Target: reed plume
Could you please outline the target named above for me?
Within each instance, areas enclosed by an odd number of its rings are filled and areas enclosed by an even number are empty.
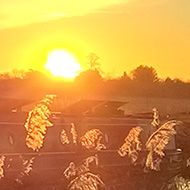
[[[104,185],[103,181],[100,179],[99,175],[94,174],[90,172],[90,170],[89,165],[93,162],[96,164],[94,165],[98,165],[98,158],[96,154],[95,156],[91,156],[83,160],[83,164],[78,166],[74,166],[76,165],[72,162],[70,163],[68,168],[64,171],[64,175],[68,180],[72,179],[69,184],[68,187],[69,190],[98,190],[99,187]]]
[[[99,150],[106,149],[106,146],[105,145],[101,143],[101,141],[103,137],[103,133],[98,129],[94,129],[87,131],[80,139],[80,141],[82,145],[83,146],[88,149],[92,149]]]
[[[167,145],[171,137],[176,134],[176,132],[174,128],[177,124],[178,125],[182,123],[179,121],[173,120],[165,123],[151,135],[146,143],[146,147],[148,151],[148,153],[146,161],[146,167],[151,169],[154,170],[160,170],[160,164],[162,160],[161,158],[165,155],[163,151]]]
[[[101,180],[99,176],[89,172],[86,173],[81,175],[70,182],[69,187],[68,185],[69,190],[98,190],[100,186],[101,187],[105,185],[104,184],[102,180]]]
[[[156,108],[153,108],[153,121],[151,123],[153,126],[158,128],[160,124],[159,116],[158,112]]]
[[[64,145],[67,144],[71,143],[70,142],[67,135],[66,131],[63,129],[62,130],[60,136],[61,143]]]
[[[189,156],[186,160],[186,167],[190,167],[190,158]]]
[[[24,177],[25,176],[27,175],[27,177],[32,170],[32,168],[35,157],[30,158],[32,159],[26,159],[25,161],[21,155],[21,158],[23,167],[23,171],[21,171],[17,178],[14,180],[18,183],[23,184],[22,180]]]
[[[189,179],[185,179],[181,176],[176,176],[174,179],[174,183],[177,190],[189,190],[190,188],[190,180]]]
[[[75,126],[72,122],[71,125],[71,131],[73,142],[73,144],[77,145],[77,133],[75,127]]]
[[[140,127],[139,126],[132,128],[129,132],[129,133],[125,139],[125,143],[122,145],[118,151],[119,155],[123,157],[127,155],[131,158],[133,164],[134,163],[135,163],[138,158],[139,150],[140,152],[142,148],[142,144],[139,138],[140,134],[143,129]]]
[[[1,180],[4,176],[4,169],[3,168],[5,160],[5,156],[0,156],[0,178]]]
[[[93,163],[94,162],[97,167],[98,163],[98,159],[97,155],[93,155],[95,156],[91,156],[87,158],[82,161],[83,164],[79,165],[80,166],[75,166],[75,165],[72,161],[69,165],[65,170],[63,173],[66,178],[69,179],[74,176],[78,176],[83,173],[90,171],[89,167],[91,163]]]
[[[26,132],[27,130],[26,144],[28,147],[35,151],[35,150],[37,151],[42,147],[44,138],[46,133],[47,127],[52,127],[53,125],[49,120],[51,113],[49,109],[49,106],[52,104],[55,97],[55,95],[46,95],[46,97],[42,100],[29,112],[28,117],[24,126],[25,126]]]

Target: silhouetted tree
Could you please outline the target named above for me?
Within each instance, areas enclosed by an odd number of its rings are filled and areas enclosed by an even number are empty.
[[[131,81],[131,78],[127,75],[126,71],[124,71],[122,76],[120,77],[120,81],[125,82]]]
[[[90,53],[87,57],[88,59],[87,63],[90,65],[90,69],[94,69],[98,67],[100,64],[98,61],[99,61],[100,57],[96,56],[98,55],[94,53]]]
[[[141,65],[139,66],[131,72],[131,76],[133,81],[133,95],[136,96],[140,96],[147,97],[155,96],[155,93],[153,89],[155,85],[158,80],[158,78],[156,70],[152,67],[150,67]]]
[[[140,66],[136,68],[136,69],[131,72],[132,78],[134,81],[146,83],[153,83],[159,80],[158,79],[158,78],[156,70],[152,67],[151,67],[140,65]]]
[[[14,69],[10,72],[7,72],[0,74],[0,79],[7,79],[5,80],[10,79],[24,79],[26,75],[26,72],[24,70]]]
[[[0,78],[5,80],[10,79],[11,79],[11,77],[10,72],[7,72],[0,74]]]
[[[97,69],[91,70],[93,69],[88,69],[90,70],[87,70],[83,72],[82,72],[76,77],[74,81],[75,85],[75,87],[79,90],[76,90],[80,93],[81,92],[85,93],[89,93],[93,92],[93,93],[97,92],[97,88],[99,88],[100,87],[103,80],[101,75],[99,71]]]
[[[13,69],[10,75],[11,75],[12,78],[17,78],[24,79],[26,75],[26,72],[24,70],[14,69]]]
[[[120,94],[121,95],[131,95],[132,89],[133,88],[132,79],[127,75],[126,71],[124,71],[122,76],[118,79],[118,86],[117,84],[118,91]]]

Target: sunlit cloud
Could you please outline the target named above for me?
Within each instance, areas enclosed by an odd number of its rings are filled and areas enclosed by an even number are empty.
[[[62,0],[49,0],[33,1],[29,0],[29,1],[22,0],[16,1],[12,0],[6,1],[8,0],[1,0],[0,5],[1,9],[0,13],[0,28],[5,28],[18,26],[23,25],[39,22],[43,22],[60,18],[78,16],[90,13],[90,12],[107,6],[119,4],[123,2],[123,0],[103,0],[105,1],[99,0],[94,1],[90,0],[79,0],[81,1],[75,0],[66,1]],[[6,18],[4,18],[2,15],[6,15]]]
[[[50,14],[40,16],[43,18],[48,18],[61,17],[67,16],[67,13],[54,13],[56,14]]]
[[[127,14],[130,12],[126,11],[123,11],[119,10],[115,11],[101,10],[95,10],[97,11],[93,11],[90,13],[104,14]]]

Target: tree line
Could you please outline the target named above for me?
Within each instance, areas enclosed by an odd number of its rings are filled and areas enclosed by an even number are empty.
[[[54,79],[48,75],[39,71],[31,70],[27,71],[14,69],[13,71],[5,73],[0,74],[0,90],[6,94],[6,88],[10,93],[12,89],[14,92],[21,90],[27,95],[35,91],[37,96],[39,93],[39,95],[47,93],[55,93],[59,95],[78,96],[92,96],[123,97],[127,96],[146,97],[153,97],[176,98],[183,98],[190,99],[190,83],[177,79],[173,79],[169,78],[163,79],[159,78],[156,70],[152,67],[145,65],[141,65],[134,69],[128,75],[126,71],[123,72],[122,76],[115,78],[107,77],[100,68],[99,57],[95,54],[91,53],[88,57],[88,61],[89,67],[87,70],[83,71],[75,78],[73,82],[66,82],[60,79]]]

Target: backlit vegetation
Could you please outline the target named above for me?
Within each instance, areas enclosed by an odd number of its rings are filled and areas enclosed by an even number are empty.
[[[181,176],[176,176],[174,179],[174,184],[176,189],[179,190],[189,190],[190,188],[190,180],[186,179],[185,179]]]
[[[141,132],[143,129],[140,127],[135,127],[133,128],[132,128],[126,138],[125,137],[125,142],[121,147],[118,152],[121,156],[126,156],[126,155],[131,158],[132,162],[134,163],[138,158],[139,151],[141,151],[142,147],[142,143],[140,141],[139,136]]]
[[[157,127],[158,128],[160,123],[159,116],[158,112],[156,108],[153,108],[153,120],[151,124],[155,127]]]
[[[71,132],[73,141],[73,145],[74,143],[76,146],[77,142],[77,133],[75,127],[75,126],[72,122],[71,125]]]
[[[30,158],[32,159],[26,159],[25,161],[21,155],[22,164],[23,168],[21,172],[20,172],[18,176],[15,180],[17,183],[22,184],[23,184],[23,180],[22,182],[23,178],[27,175],[27,177],[32,170],[32,168],[35,157]]]
[[[98,129],[93,129],[88,131],[83,135],[85,136],[82,136],[80,140],[83,147],[87,148],[88,149],[93,149],[97,150],[106,149],[106,146],[105,145],[101,143],[101,141],[103,138],[103,133]]]
[[[0,159],[0,179],[4,177],[4,169],[3,168],[5,160],[5,156],[1,156]]]
[[[74,82],[70,82],[69,84],[63,80],[56,80],[48,75],[44,73],[37,71],[31,70],[27,71],[17,70],[13,70],[12,72],[4,73],[0,74],[0,89],[4,95],[11,92],[13,98],[14,97],[21,92],[23,92],[22,98],[31,99],[36,98],[34,99],[40,98],[44,93],[48,94],[50,89],[53,94],[68,96],[78,96],[93,95],[93,97],[98,96],[107,96],[111,97],[115,96],[132,97],[138,97],[177,98],[185,98],[189,99],[190,89],[190,83],[177,79],[168,78],[164,79],[159,77],[155,69],[151,67],[145,65],[141,65],[136,68],[130,72],[123,71],[123,75],[116,78],[114,78],[103,72],[100,68],[99,61],[99,57],[95,54],[91,54],[87,57],[89,58],[87,62],[89,66],[89,69],[83,71],[75,78]],[[32,93],[34,90],[36,93]],[[6,91],[4,90],[6,87]]]
[[[180,175],[177,175],[167,182],[165,183],[161,189],[162,190],[189,190],[190,188],[190,180],[188,179],[186,179],[179,174]]]
[[[101,187],[105,185],[104,184],[103,182],[97,174],[93,174],[90,170],[89,165],[93,162],[97,167],[98,163],[98,159],[96,154],[95,156],[91,156],[84,160],[82,165],[76,166],[75,165],[73,162],[71,162],[64,172],[64,176],[69,180],[70,180],[68,187],[69,190],[98,190],[100,186]],[[72,179],[74,180],[71,180]]]
[[[180,125],[183,124],[179,121],[173,120],[165,123],[159,127],[160,122],[158,112],[154,107],[153,112],[153,120],[151,123],[154,127],[158,128],[148,139],[145,145],[145,147],[148,152],[145,165],[145,168],[158,171],[160,170],[160,164],[165,154],[164,151],[165,148],[169,142],[171,137],[176,134],[176,132],[174,128],[176,125]],[[125,139],[125,142],[121,147],[118,152],[121,156],[127,156],[131,158],[133,164],[138,158],[139,154],[139,153],[142,149],[142,144],[139,137],[141,132],[143,129],[140,127],[133,127],[129,132],[129,133]]]
[[[24,126],[27,132],[26,143],[27,146],[33,150],[37,150],[37,151],[42,147],[44,138],[46,133],[47,127],[52,127],[53,125],[49,120],[51,113],[49,109],[49,106],[52,104],[55,97],[54,95],[48,95],[36,105],[34,109],[29,112],[27,120]]]
[[[169,121],[165,123],[157,130],[151,135],[146,143],[146,147],[148,151],[148,153],[146,161],[146,167],[151,169],[154,170],[160,170],[160,168],[161,158],[165,155],[163,151],[168,143],[171,137],[172,136],[176,134],[176,132],[174,128],[177,125],[181,124],[181,122],[174,120],[173,121]]]
[[[170,140],[176,133],[175,126],[183,124],[179,121],[175,120],[169,121],[160,126],[159,114],[157,110],[153,108],[153,120],[150,124],[155,127],[155,131],[148,139],[144,147],[143,151],[147,151],[147,156],[143,158],[142,165],[142,171],[145,163],[145,169],[154,170],[159,171],[162,159],[165,155],[164,151],[166,147]],[[47,127],[52,127],[53,125],[50,120],[51,113],[50,106],[53,102],[55,97],[54,95],[48,95],[42,100],[29,112],[27,120],[24,126],[27,132],[26,143],[27,147],[35,151],[39,151],[43,144],[45,136],[47,131]],[[98,167],[98,156],[96,155],[94,156],[90,156],[84,160],[83,160],[81,165],[76,165],[72,160],[68,166],[63,173],[65,177],[69,182],[68,189],[71,190],[97,190],[104,186],[104,184],[99,175],[92,172],[90,167],[94,162],[93,166]],[[103,132],[99,129],[92,129],[82,134],[85,134],[80,137],[78,137],[77,131],[74,123],[70,123],[70,130],[66,132],[64,128],[60,133],[60,139],[63,145],[74,144],[76,148],[81,146],[89,150],[95,150],[99,151],[106,148],[104,141],[104,136]],[[120,147],[118,151],[119,155],[123,157],[127,156],[131,159],[132,163],[137,163],[137,160],[142,151],[143,146],[140,139],[141,133],[143,133],[143,128],[137,126],[132,128],[126,136],[124,144]],[[18,184],[23,184],[24,177],[29,175],[33,168],[33,164],[35,157],[33,157],[30,159],[25,159],[21,156],[20,156],[22,163],[22,169],[15,180]],[[175,185],[177,190],[185,190],[189,188],[189,181],[185,180],[186,179],[179,177],[175,179]],[[0,156],[0,178],[4,178],[4,168],[5,156]],[[70,133],[68,136],[67,132]]]
[[[60,136],[61,143],[64,145],[65,144],[69,144],[70,142],[67,135],[66,131],[63,129],[62,130]]]

